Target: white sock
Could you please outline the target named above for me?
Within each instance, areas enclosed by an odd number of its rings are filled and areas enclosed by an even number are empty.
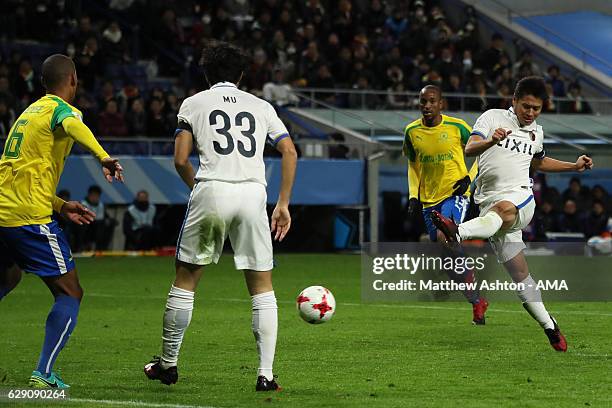
[[[493,211],[489,211],[484,215],[463,223],[458,226],[459,234],[462,240],[476,238],[485,239],[492,236],[501,228],[503,221],[497,213]]]
[[[172,286],[168,296],[163,322],[162,347],[162,355],[160,365],[164,369],[177,365],[178,357],[184,334],[191,321],[194,299],[194,292]]]
[[[271,291],[252,296],[252,328],[256,341],[260,362],[259,360],[258,376],[264,375],[268,380],[273,380],[273,364],[275,353],[278,326],[277,313],[277,305],[274,291]]]
[[[541,292],[540,290],[536,288],[536,283],[532,277],[529,274],[521,283],[525,285],[524,290],[517,290],[517,294],[523,303],[524,307],[528,312],[540,325],[544,329],[554,329],[554,323],[551,318],[542,301]]]

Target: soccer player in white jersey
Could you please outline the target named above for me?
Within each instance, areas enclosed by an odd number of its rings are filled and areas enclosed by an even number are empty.
[[[181,178],[192,190],[177,245],[176,264],[176,277],[168,295],[163,321],[162,354],[144,367],[147,376],[170,386],[178,380],[177,364],[180,346],[191,319],[195,292],[204,266],[218,261],[228,235],[232,245],[236,269],[243,271],[252,302],[252,327],[259,355],[259,365],[256,391],[274,391],[280,388],[272,376],[277,334],[277,305],[272,283],[273,254],[271,233],[275,233],[275,239],[281,241],[290,229],[291,219],[288,207],[296,168],[297,156],[295,148],[286,128],[269,103],[237,88],[247,64],[247,58],[241,50],[229,44],[218,42],[204,48],[202,61],[209,89],[184,100],[178,114],[178,128],[175,135],[175,166]],[[263,153],[266,141],[272,142],[282,155],[281,166],[282,170],[280,193],[269,225],[266,210],[266,183]],[[188,158],[194,145],[199,155],[199,170],[195,173]]]
[[[522,229],[528,225],[534,213],[535,205],[529,173],[531,165],[536,171],[554,172],[584,171],[593,167],[592,159],[584,155],[580,156],[575,163],[559,161],[546,156],[543,145],[543,129],[535,122],[547,97],[544,80],[539,77],[526,77],[519,81],[514,92],[513,105],[509,110],[491,109],[482,114],[476,122],[465,150],[466,155],[478,155],[479,173],[474,201],[480,206],[480,216],[464,223],[458,224],[436,212],[432,213],[432,221],[442,231],[449,242],[458,242],[462,240],[476,238],[489,240],[498,258],[515,282],[524,283],[524,289],[517,291],[525,309],[540,324],[554,349],[563,352],[567,350],[567,343],[555,320],[547,311],[542,301],[541,293],[531,275],[523,252]]]

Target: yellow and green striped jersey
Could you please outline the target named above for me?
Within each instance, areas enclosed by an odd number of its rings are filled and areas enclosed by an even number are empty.
[[[472,128],[463,120],[442,114],[442,121],[438,126],[428,127],[423,124],[422,119],[417,119],[406,126],[404,133],[403,153],[409,158],[408,176],[409,186],[409,197],[419,199],[426,208],[437,204],[452,195],[455,182],[465,177],[468,173],[464,159],[463,146],[468,142]],[[477,170],[476,163],[470,171],[470,178],[474,180]]]
[[[67,157],[75,140],[66,133],[61,125],[65,119],[71,117],[82,121],[82,115],[80,111],[55,95],[47,94],[29,106],[14,123],[7,138],[0,162],[0,227],[11,227],[49,223],[56,189]]]

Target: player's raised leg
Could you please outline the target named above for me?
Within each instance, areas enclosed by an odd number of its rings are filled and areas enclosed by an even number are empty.
[[[466,239],[486,239],[494,235],[501,229],[506,229],[515,224],[518,211],[517,205],[509,201],[500,201],[484,214],[471,220],[458,225],[451,219],[446,217],[438,211],[432,211],[431,219],[434,224],[444,235],[448,242],[459,242]]]
[[[272,391],[281,389],[273,377],[273,365],[275,353],[278,327],[277,304],[272,284],[272,271],[257,271],[245,270],[244,273],[247,286],[252,302],[252,328],[254,336],[256,340],[259,357],[258,377],[256,387],[256,391]]]
[[[521,301],[523,306],[532,317],[540,324],[548,338],[551,345],[555,350],[565,352],[567,349],[567,343],[556,322],[546,309],[542,300],[541,291],[537,288],[537,284],[529,272],[528,265],[522,249],[518,254],[508,261],[503,263],[505,268],[512,278],[514,282],[522,284],[517,294]],[[506,250],[513,251],[514,242],[506,244]]]
[[[145,373],[149,379],[158,380],[167,385],[176,383],[178,379],[178,358],[184,335],[191,321],[193,310],[195,291],[202,275],[202,266],[191,264],[176,260],[176,278],[168,294],[163,320],[162,345],[162,357],[156,357],[144,367]]]

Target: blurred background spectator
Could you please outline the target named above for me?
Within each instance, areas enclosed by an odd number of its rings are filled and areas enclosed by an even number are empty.
[[[550,201],[544,200],[536,209],[533,220],[534,226],[535,241],[547,241],[546,232],[558,231],[558,214]]]
[[[279,106],[295,105],[299,102],[299,98],[291,92],[292,90],[291,86],[284,81],[284,73],[281,67],[274,69],[273,80],[264,84],[262,92],[263,92],[263,98],[268,101]]]
[[[583,218],[578,210],[578,206],[574,200],[570,198],[564,202],[563,210],[559,217],[558,224],[558,231],[560,232],[579,233],[584,232]]]
[[[113,99],[107,101],[104,111],[99,115],[98,122],[98,133],[103,136],[113,136],[124,137],[128,135],[128,128],[123,115],[118,109],[117,101]]]
[[[568,89],[568,97],[572,100],[565,102],[566,106],[563,112],[570,113],[577,113],[588,114],[593,113],[590,104],[586,101],[584,99],[581,93],[581,86],[577,83],[571,83]]]
[[[564,191],[562,196],[563,202],[567,202],[567,200],[572,200],[576,205],[578,211],[583,211],[587,210],[590,206],[590,192],[587,186],[582,186],[581,180],[577,177],[572,177],[569,183],[568,188]]]
[[[157,236],[158,228],[156,222],[156,206],[149,202],[149,195],[147,191],[143,190],[138,192],[132,205],[129,206],[123,220],[123,229],[125,236],[125,250],[148,250],[153,248],[157,243]]]
[[[74,231],[76,239],[75,246],[75,251],[108,250],[117,221],[110,217],[106,211],[105,205],[101,200],[102,190],[98,185],[93,185],[88,188],[87,196],[80,202],[96,214],[95,220],[91,224],[74,227]]]
[[[609,218],[604,202],[598,200],[593,201],[591,209],[586,218],[584,223],[585,229],[585,235],[587,239],[594,236],[600,235],[607,230],[608,218]]]

